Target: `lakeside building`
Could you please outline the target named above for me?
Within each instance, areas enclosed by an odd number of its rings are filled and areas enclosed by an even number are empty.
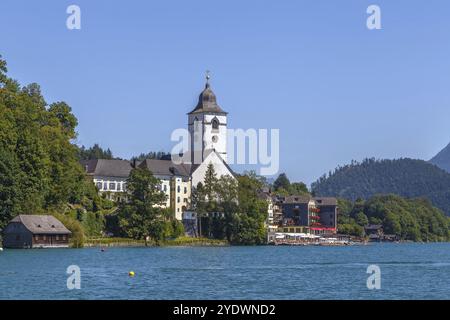
[[[52,216],[48,215],[18,215],[8,223],[3,232],[3,248],[65,248],[69,246],[69,238],[71,233],[59,220]]]
[[[308,227],[313,234],[319,234],[336,233],[337,229],[337,216],[338,212],[337,199],[329,197],[292,196],[285,197],[285,198],[281,205],[283,214],[283,226],[301,226]]]
[[[329,236],[337,233],[337,223],[338,207],[336,198],[326,197],[312,197],[308,195],[294,195],[290,196],[271,196],[272,210],[267,216],[272,218],[267,220],[273,222],[268,225],[268,243],[276,243],[277,239],[281,239],[285,237],[292,239],[302,239],[302,241],[310,239],[306,235]]]
[[[183,212],[188,210],[190,206],[192,191],[199,183],[203,183],[208,165],[212,164],[218,177],[225,176],[236,177],[227,163],[227,134],[228,114],[217,103],[216,96],[212,90],[207,76],[204,90],[200,93],[197,104],[188,115],[188,130],[191,138],[189,150],[185,156],[181,155],[181,163],[173,161],[171,156],[159,160],[147,159],[143,161],[113,160],[102,159],[81,161],[82,166],[97,188],[99,193],[114,201],[127,201],[127,189],[126,182],[133,168],[138,167],[149,169],[161,182],[161,189],[166,195],[167,199],[164,207],[171,208],[176,219],[183,220]],[[192,220],[192,214],[188,213],[185,220]]]

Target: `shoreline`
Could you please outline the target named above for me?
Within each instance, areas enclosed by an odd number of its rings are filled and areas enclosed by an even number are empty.
[[[145,240],[138,240],[123,238],[112,238],[90,239],[86,240],[84,244],[84,248],[90,248],[113,247],[160,247],[183,246],[193,246],[191,247],[199,246],[210,247],[231,246],[226,240],[222,240],[202,238],[193,238],[183,237],[181,238],[168,240],[158,243],[151,241],[146,243]]]
[[[149,242],[146,244],[144,240],[136,240],[124,238],[114,238],[94,239],[90,239],[85,242],[84,248],[112,248],[116,247],[120,248],[143,247],[174,247],[178,246],[193,247],[215,247],[246,246],[244,245],[231,245],[227,240],[222,240],[203,238],[186,238],[184,237],[180,239],[173,239],[162,242],[158,244],[154,242]],[[296,243],[269,243],[261,245],[251,245],[254,246],[260,246],[283,247],[289,246],[294,247],[312,246],[335,247],[364,246],[375,244],[404,244],[419,243],[423,244],[430,243],[449,243],[447,242],[424,242],[402,241],[398,241],[394,242],[390,241],[379,242],[361,241],[352,241],[348,242],[344,242],[330,243],[326,242]]]

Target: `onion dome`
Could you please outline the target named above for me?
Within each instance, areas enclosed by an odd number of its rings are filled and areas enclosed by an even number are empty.
[[[217,103],[216,96],[212,90],[209,83],[210,76],[207,73],[206,80],[205,89],[200,93],[197,105],[189,114],[204,113],[227,114],[220,107]]]

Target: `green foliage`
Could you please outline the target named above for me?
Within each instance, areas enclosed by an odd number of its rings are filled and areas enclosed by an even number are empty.
[[[162,159],[170,155],[170,153],[168,153],[161,151],[157,152],[151,151],[147,153],[141,153],[140,155],[132,157],[131,160],[131,161],[135,160],[140,161],[142,161],[146,159]]]
[[[282,172],[274,182],[273,185],[274,193],[281,196],[298,195],[308,195],[309,191],[306,185],[302,182],[297,182],[291,183],[286,174]]]
[[[85,241],[85,246],[99,246],[103,247],[114,246],[114,247],[119,246],[143,246],[147,245],[152,246],[152,245],[175,246],[206,246],[204,245],[213,246],[223,246],[228,245],[228,242],[222,240],[203,238],[196,238],[181,236],[180,237],[169,239],[161,243],[157,244],[151,241],[138,240],[127,238],[91,238]]]
[[[152,173],[147,169],[143,168],[134,168],[131,172],[127,182],[127,186],[129,193],[129,201],[122,203],[118,210],[117,220],[120,231],[129,237],[135,239],[145,239],[149,237],[157,243],[161,243],[167,239],[179,236],[185,233],[182,224],[175,220],[170,209],[165,209],[161,207],[166,202],[166,196],[159,188],[160,184],[160,180],[154,177]]]
[[[228,176],[224,176],[219,179],[212,164],[209,164],[205,173],[204,184],[200,183],[192,190],[192,208],[196,211],[200,218],[200,234],[221,239],[225,237],[229,238],[231,234],[231,224],[233,216],[237,210],[237,183],[235,179]],[[224,217],[212,217],[208,214],[213,212],[218,213],[222,213]]]
[[[273,186],[275,191],[279,190],[280,189],[289,190],[290,186],[290,181],[285,173],[281,173],[275,181],[274,180]]]
[[[81,160],[102,159],[114,159],[112,152],[109,148],[105,150],[97,144],[94,144],[93,146],[87,149],[83,146],[79,147],[77,151],[77,155],[80,161]]]
[[[174,238],[178,238],[184,236],[185,232],[183,223],[182,222],[175,219],[171,221],[172,226],[171,237]]]
[[[361,226],[353,222],[354,223],[348,223],[340,225],[339,226],[339,233],[344,234],[360,237],[364,235],[364,228]]]
[[[76,218],[81,224],[87,237],[95,237],[102,236],[105,228],[105,217],[103,213],[97,212],[89,212],[83,209],[78,209],[76,214]]]
[[[293,194],[299,195],[304,194],[308,194],[309,192],[309,191],[306,185],[302,182],[293,182],[295,183],[291,183],[290,187],[289,191]]]
[[[365,212],[358,212],[355,216],[355,221],[358,225],[363,227],[368,225],[369,224],[369,220],[367,216],[363,213]]]
[[[51,214],[65,225],[64,226],[68,229],[68,230],[72,232],[70,239],[70,246],[74,248],[82,248],[84,245],[85,240],[85,236],[83,228],[80,222],[73,218],[67,215],[55,213]]]
[[[351,210],[348,205],[348,201],[343,200],[339,200],[340,210],[338,217],[338,229],[340,233],[356,235],[362,231],[362,226],[369,224],[381,224],[385,233],[397,235],[401,240],[422,241],[448,241],[450,238],[450,219],[443,214],[440,210],[432,206],[430,202],[424,199],[406,199],[396,195],[377,195],[366,201],[359,200],[352,204]]]
[[[334,172],[327,177],[323,176],[319,180],[312,184],[312,190],[318,196],[332,196],[355,200],[358,198],[367,199],[378,194],[397,194],[401,196],[409,198],[424,197],[430,200],[434,205],[442,210],[448,215],[450,215],[450,174],[425,161],[409,159],[389,160],[384,160],[366,159],[362,163],[352,162],[352,164],[337,168]]]
[[[58,102],[48,105],[42,95],[39,85],[31,84],[21,88],[17,82],[7,77],[6,72],[6,62],[0,59],[0,209],[0,228],[4,227],[12,218],[21,213],[34,214],[44,213],[49,211],[66,212],[67,204],[81,205],[88,203],[98,205],[98,197],[92,182],[87,180],[77,158],[77,148],[70,141],[76,137],[77,120],[72,113],[70,106],[63,102]]]
[[[231,243],[236,244],[252,245],[265,243],[267,238],[266,233],[265,222],[267,218],[268,208],[268,202],[264,199],[260,198],[259,195],[263,186],[261,182],[254,173],[249,174],[238,177],[238,192],[239,214],[235,215],[233,223],[234,236],[229,239]]]
[[[206,235],[217,239],[225,239],[233,244],[244,245],[263,244],[266,240],[266,234],[265,223],[267,216],[268,204],[266,200],[261,199],[258,195],[263,186],[263,181],[252,172],[246,174],[238,177],[237,180],[228,176],[217,177],[213,166],[209,166],[205,178],[205,184],[199,184],[193,191],[193,199],[192,204],[197,213],[202,216],[201,223],[202,235]],[[212,217],[207,214],[212,212],[218,212],[223,215]]]
[[[2,59],[2,57],[0,54],[0,87],[2,87],[2,85],[6,83],[7,79],[6,72],[7,74],[7,68],[6,61]]]
[[[168,246],[206,246],[204,245],[211,246],[224,246],[229,244],[226,241],[217,239],[199,238],[186,237],[182,236],[174,239],[170,239],[164,242],[163,245]]]

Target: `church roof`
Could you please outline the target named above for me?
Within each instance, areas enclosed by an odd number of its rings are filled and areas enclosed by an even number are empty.
[[[227,112],[223,111],[217,103],[216,95],[214,93],[211,88],[208,79],[210,78],[207,78],[207,82],[204,89],[199,96],[199,99],[197,105],[189,114],[205,113],[205,112],[209,113],[220,114],[227,114]]]
[[[151,171],[154,175],[173,176],[180,176],[189,177],[191,169],[189,165],[183,164],[177,165],[179,164],[175,164],[170,160],[145,159],[138,167],[145,168]]]
[[[228,170],[235,178],[237,175],[228,164],[221,156],[219,153],[218,153],[213,149],[209,149],[205,150],[205,156],[203,162],[200,164],[192,164],[191,167],[191,171],[190,169],[191,174],[195,172],[203,163],[209,164],[209,161],[207,161],[208,156],[213,153],[217,156],[221,163],[223,163]]]

